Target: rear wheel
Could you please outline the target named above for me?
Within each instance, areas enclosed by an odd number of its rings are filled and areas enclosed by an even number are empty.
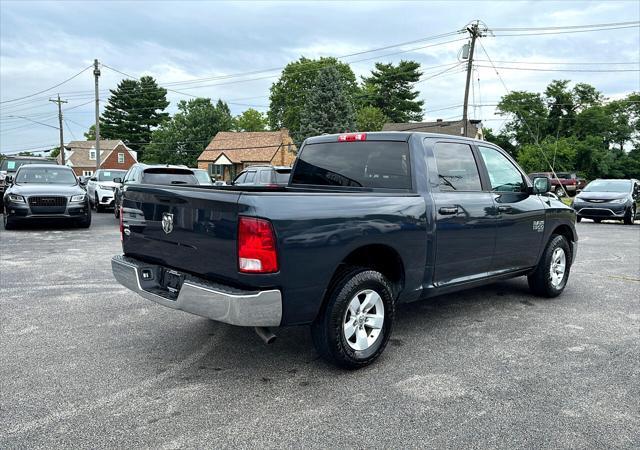
[[[601,223],[602,221],[602,219],[597,218],[592,220],[596,223]]]
[[[631,225],[635,224],[634,223],[636,214],[635,205],[628,209],[624,217],[624,224]]]
[[[571,263],[571,251],[569,243],[565,237],[561,235],[552,235],[548,244],[535,271],[528,276],[528,283],[532,292],[537,295],[547,297],[555,297],[561,294],[565,287],[568,279]]]
[[[562,197],[564,194],[564,192],[561,186],[556,186],[554,190],[554,192],[558,197]]]
[[[578,216],[577,215],[576,220],[578,223],[581,222],[582,218],[581,216]]]
[[[351,369],[357,369],[368,365],[378,358],[385,348],[391,333],[395,309],[391,286],[386,278],[379,272],[363,268],[348,268],[333,282],[328,294],[328,301],[317,320],[311,326],[312,335],[315,348],[324,359],[340,367]]]
[[[96,212],[99,213],[103,211],[103,207],[100,205],[98,197],[96,193],[94,201],[95,207]]]
[[[114,215],[116,219],[118,219],[120,215],[120,209],[114,200]]]

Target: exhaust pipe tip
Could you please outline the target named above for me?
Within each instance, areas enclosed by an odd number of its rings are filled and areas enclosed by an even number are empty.
[[[262,339],[264,343],[268,345],[273,343],[276,339],[276,336],[269,328],[265,327],[255,327],[255,331],[258,336]]]

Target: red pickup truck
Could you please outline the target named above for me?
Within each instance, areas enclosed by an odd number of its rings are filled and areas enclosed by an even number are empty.
[[[577,177],[576,173],[566,172],[556,172],[557,179],[552,172],[541,172],[539,173],[532,173],[528,175],[530,179],[537,177],[545,177],[549,178],[552,186],[552,192],[559,196],[565,196],[565,189],[568,195],[573,196],[577,193],[579,181]]]

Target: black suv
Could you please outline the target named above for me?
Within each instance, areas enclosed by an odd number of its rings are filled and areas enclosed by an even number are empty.
[[[113,181],[118,184],[115,189],[114,194],[114,214],[117,219],[119,217],[123,194],[130,185],[148,184],[163,185],[196,185],[200,184],[193,170],[185,166],[167,165],[149,165],[142,163],[136,163],[128,170],[122,179],[116,177]]]
[[[58,161],[41,157],[17,156],[8,156],[0,162],[0,196],[3,195],[5,188],[5,179],[7,175],[13,175],[22,165],[37,164],[51,164],[56,165]]]

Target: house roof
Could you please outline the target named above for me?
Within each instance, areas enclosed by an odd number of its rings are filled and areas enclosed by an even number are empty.
[[[409,131],[424,132],[437,133],[460,136],[462,135],[463,121],[459,120],[457,121],[442,121],[413,123],[386,123],[383,127],[382,131]],[[469,121],[468,132],[468,137],[475,137],[478,131],[478,127],[476,124],[480,121]]]
[[[78,167],[94,167],[96,163],[95,159],[90,159],[90,150],[95,147],[95,140],[90,141],[71,141],[65,145],[66,150],[65,154],[65,158],[67,165]],[[101,164],[105,161],[114,149],[119,145],[124,145],[127,150],[135,155],[135,153],[130,149],[120,140],[100,140],[100,146]],[[61,161],[61,156],[59,155],[57,159],[60,164]]]
[[[281,145],[293,144],[287,129],[278,131],[260,132],[218,132],[199,157],[197,161],[214,161],[223,153],[232,163],[255,162],[270,162],[273,158]]]

